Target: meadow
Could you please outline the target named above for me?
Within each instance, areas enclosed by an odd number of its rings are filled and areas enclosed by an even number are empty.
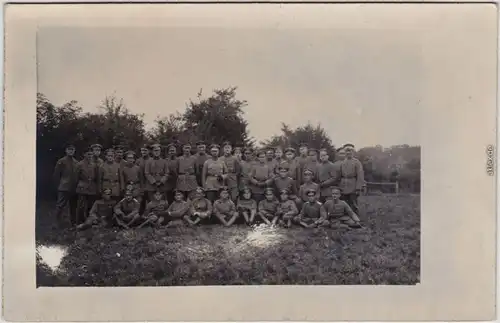
[[[260,226],[252,228],[242,225],[231,227],[212,226],[160,229],[146,228],[124,231],[108,229],[89,230],[81,232],[57,229],[49,216],[53,203],[37,202],[36,227],[37,248],[42,251],[37,257],[37,286],[177,286],[200,285],[275,285],[279,284],[356,285],[412,285],[420,282],[420,195],[375,195],[360,197],[360,217],[363,225],[362,229],[346,230],[293,228],[289,229]],[[60,263],[54,265],[41,259],[48,253],[58,254],[57,249],[62,259]]]

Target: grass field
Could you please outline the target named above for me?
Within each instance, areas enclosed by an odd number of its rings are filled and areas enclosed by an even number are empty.
[[[409,285],[418,283],[420,279],[420,195],[396,196],[364,196],[360,198],[361,218],[364,228],[359,230],[341,231],[329,229],[285,229],[262,227],[252,229],[245,226],[230,227],[210,226],[195,228],[162,229],[142,228],[136,231],[90,230],[83,232],[61,231],[54,228],[47,215],[52,204],[40,203],[37,207],[37,246],[61,246],[66,250],[66,254],[57,270],[52,270],[37,257],[37,286],[156,286],[189,285],[322,284],[400,284]]]

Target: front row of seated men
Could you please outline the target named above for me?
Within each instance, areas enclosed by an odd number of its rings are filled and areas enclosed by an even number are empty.
[[[204,190],[198,186],[192,198],[186,201],[183,192],[175,191],[175,200],[170,205],[160,191],[155,192],[154,199],[147,204],[144,214],[140,214],[140,204],[133,196],[133,191],[128,188],[123,199],[117,203],[111,199],[111,192],[108,188],[102,191],[102,199],[95,202],[85,222],[77,226],[78,231],[97,225],[103,225],[109,227],[120,227],[126,229],[134,227],[140,228],[147,225],[157,227],[164,226],[169,227],[187,225],[191,226],[208,223],[220,223],[227,227],[237,223],[249,224],[265,223],[289,228],[294,224],[307,228],[321,227],[344,228],[361,228],[360,220],[357,215],[345,201],[340,200],[341,192],[339,188],[332,186],[331,197],[323,204],[317,200],[317,192],[313,189],[306,191],[307,201],[300,205],[300,212],[295,200],[290,197],[290,192],[286,189],[281,190],[279,202],[272,188],[265,188],[265,199],[257,203],[252,198],[252,191],[248,188],[244,188],[241,195],[236,204],[230,199],[228,188],[221,188],[219,198],[212,204],[204,195]]]

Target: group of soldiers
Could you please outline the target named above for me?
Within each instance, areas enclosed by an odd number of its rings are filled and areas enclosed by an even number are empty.
[[[75,159],[75,147],[69,144],[65,150],[65,156],[56,162],[54,177],[58,191],[55,215],[60,226],[64,226],[63,210],[69,203],[70,224],[78,229],[84,229],[97,225],[116,226],[127,228],[149,225],[159,226],[192,225],[203,223],[221,223],[225,226],[240,222],[251,224],[258,222],[283,225],[289,227],[294,223],[305,227],[326,226],[360,227],[357,200],[365,182],[361,163],[354,157],[354,146],[348,143],[336,151],[336,161],[330,161],[327,149],[312,149],[306,144],[300,144],[298,156],[295,149],[279,147],[257,150],[235,146],[226,141],[222,146],[211,144],[207,153],[205,142],[197,142],[195,154],[190,144],[183,144],[180,157],[176,144],[168,145],[164,157],[161,144],[144,145],[138,157],[133,150],[126,151],[120,146],[106,150],[102,159],[101,154],[103,147],[99,144],[92,144],[80,162]]]

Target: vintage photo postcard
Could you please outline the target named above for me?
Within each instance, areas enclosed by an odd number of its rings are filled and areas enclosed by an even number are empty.
[[[496,183],[497,7],[492,4],[382,4],[315,4],[9,4],[5,11],[5,91],[4,310],[6,321],[280,321],[488,320],[495,318],[496,264]]]

